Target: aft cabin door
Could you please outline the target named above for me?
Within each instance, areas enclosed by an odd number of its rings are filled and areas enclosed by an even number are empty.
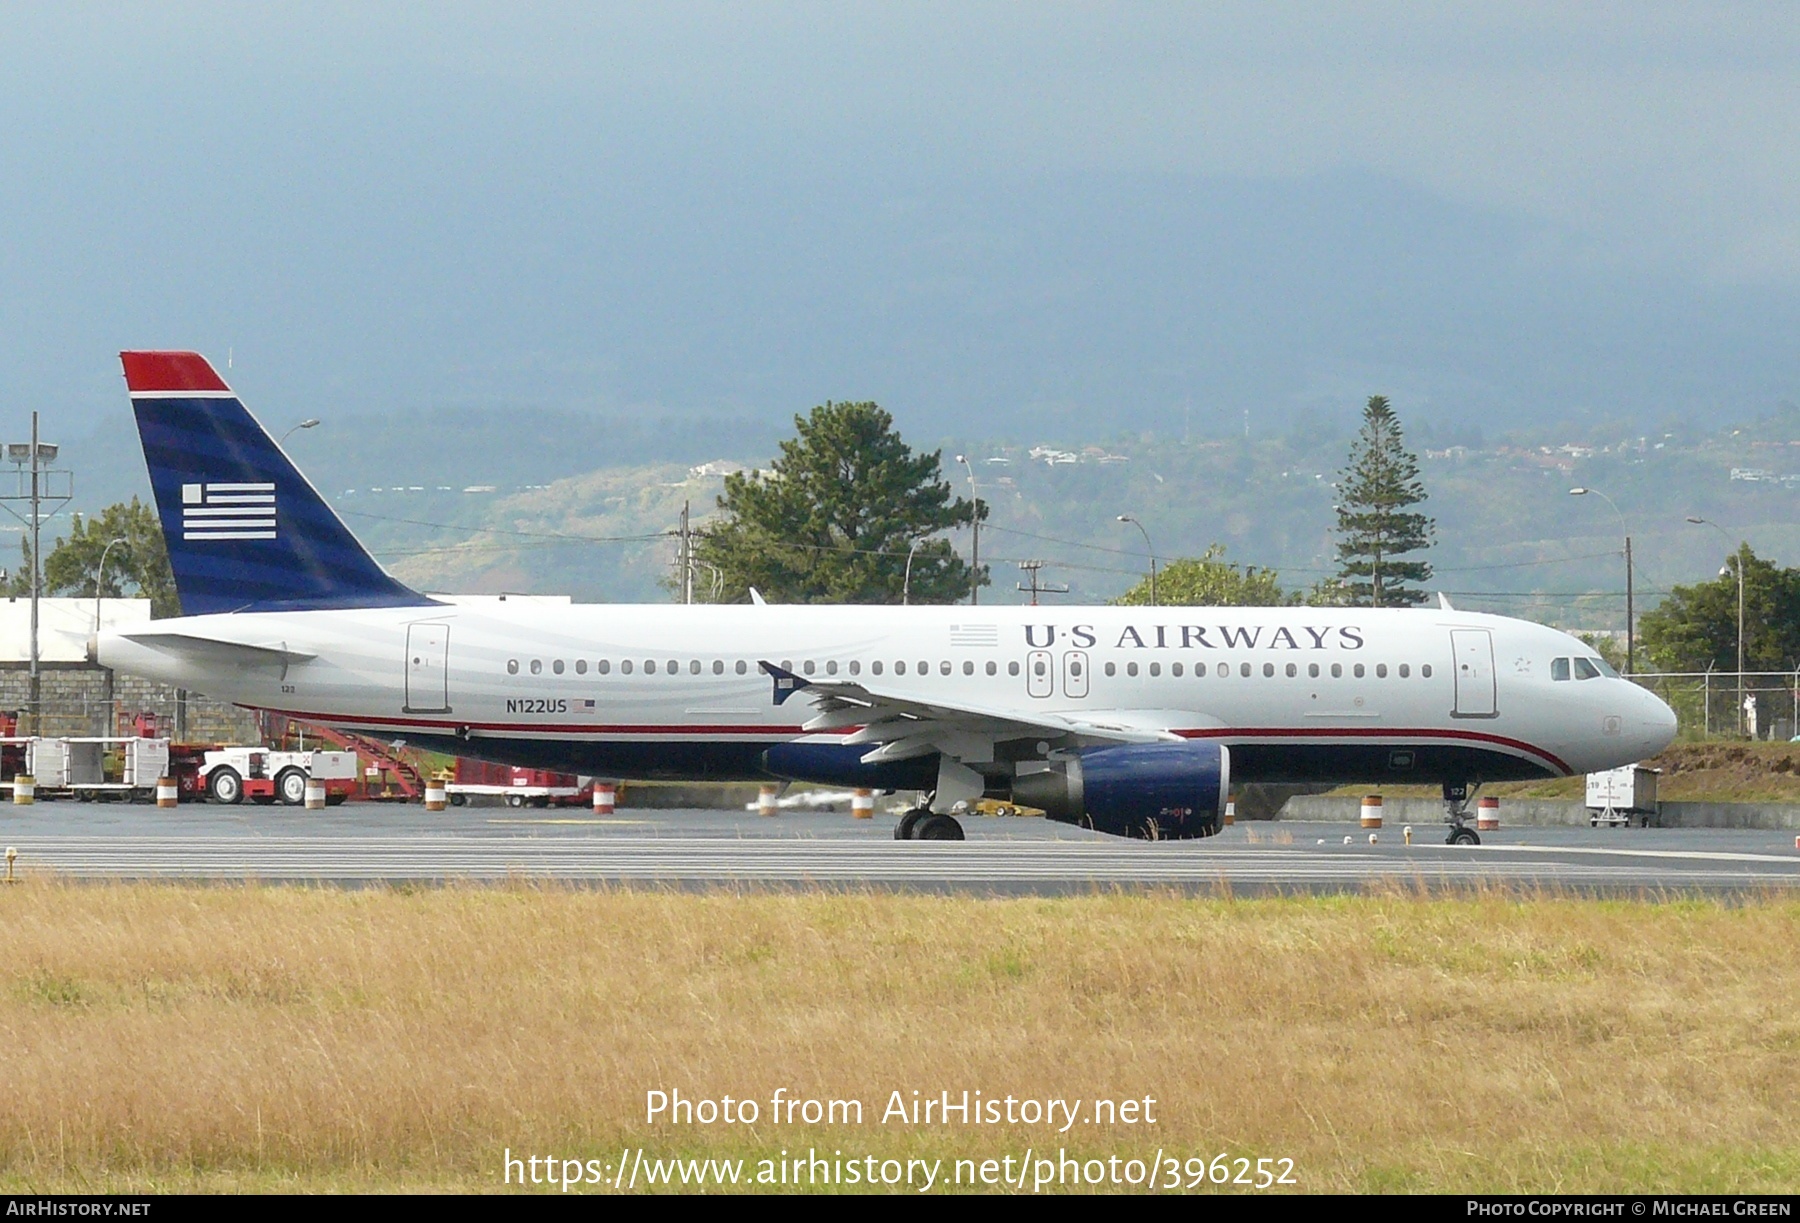
[[[1467,717],[1497,717],[1496,698],[1496,685],[1491,634],[1486,630],[1452,630],[1450,634],[1455,662],[1455,705],[1452,716]]]
[[[447,668],[448,624],[409,624],[407,632],[407,673],[404,711],[410,713],[450,713],[447,690]]]

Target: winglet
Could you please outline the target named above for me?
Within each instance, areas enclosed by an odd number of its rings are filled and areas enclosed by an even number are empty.
[[[759,661],[759,667],[773,679],[773,703],[777,706],[784,704],[786,700],[800,690],[811,686],[810,682],[792,672],[767,661]]]
[[[1450,611],[1456,610],[1452,606],[1448,596],[1441,591],[1437,593],[1439,604],[1441,610]]]

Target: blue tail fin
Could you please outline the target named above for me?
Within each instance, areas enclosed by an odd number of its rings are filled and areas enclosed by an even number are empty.
[[[189,352],[124,352],[121,357],[183,613],[187,615],[230,612],[424,605],[431,601],[392,578],[374,560],[201,355]]]

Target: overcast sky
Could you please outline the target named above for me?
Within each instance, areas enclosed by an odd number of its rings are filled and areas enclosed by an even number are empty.
[[[465,404],[731,409],[778,419],[828,398],[875,398],[927,431],[965,430],[974,410],[998,432],[1119,428],[1353,412],[1368,393],[1445,423],[1597,417],[1725,419],[1800,398],[1794,331],[1800,323],[1800,20],[1786,4],[874,5],[343,5],[10,5],[0,8],[0,429],[35,405],[80,428],[122,410],[114,352],[128,346],[195,347],[233,363],[233,379],[265,415]]]

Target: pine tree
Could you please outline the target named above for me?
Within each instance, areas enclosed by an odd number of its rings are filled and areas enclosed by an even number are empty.
[[[1416,456],[1404,450],[1400,423],[1385,397],[1373,395],[1365,408],[1362,428],[1354,440],[1338,486],[1338,586],[1345,604],[1356,606],[1416,606],[1428,597],[1417,585],[1429,581],[1432,571],[1428,562],[1398,559],[1431,547],[1436,522],[1411,508],[1426,500]]]
[[[827,403],[795,421],[796,438],[781,443],[781,454],[766,473],[728,475],[718,506],[723,515],[696,531],[695,558],[719,575],[721,602],[741,601],[752,586],[771,602],[892,603],[951,603],[968,597],[971,581],[985,582],[985,573],[972,573],[947,539],[932,537],[972,522],[976,504],[953,496],[951,486],[940,478],[941,452],[915,455],[894,429],[891,415],[873,403]]]

